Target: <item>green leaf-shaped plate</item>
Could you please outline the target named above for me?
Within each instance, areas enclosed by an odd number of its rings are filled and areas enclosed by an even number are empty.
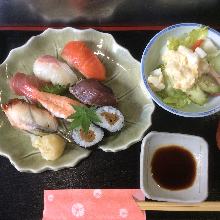
[[[57,29],[48,29],[40,35],[33,37],[23,46],[12,50],[5,61],[0,67],[0,102],[3,103],[16,96],[10,90],[7,81],[7,79],[17,72],[23,72],[31,75],[34,61],[38,56],[47,54],[59,57],[60,51],[67,42],[71,40],[80,40],[85,41],[90,48],[96,53],[104,64],[107,70],[107,79],[105,82],[106,85],[112,88],[119,102],[119,108],[125,117],[125,126],[120,132],[104,138],[98,147],[107,152],[116,152],[127,148],[141,139],[151,124],[151,115],[154,109],[154,105],[152,101],[142,88],[142,84],[140,74],[140,63],[132,57],[129,51],[117,44],[112,35],[96,31],[92,29],[83,30],[79,30],[71,28]],[[29,136],[23,132],[12,127],[8,121],[4,113],[0,109],[0,154],[9,158],[11,162],[19,171],[34,172],[39,172],[50,169],[55,170],[76,165],[80,160],[89,156],[90,151],[79,147],[76,145],[68,145],[62,157],[55,161],[47,161],[42,158],[38,150],[32,147]]]

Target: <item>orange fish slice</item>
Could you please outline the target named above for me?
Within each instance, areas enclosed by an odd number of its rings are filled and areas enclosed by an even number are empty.
[[[79,102],[75,100],[71,99],[67,97],[53,94],[44,92],[39,92],[41,91],[34,89],[36,90],[32,90],[32,97],[37,100],[40,104],[55,116],[57,117],[66,119],[67,118],[76,111],[74,110],[73,106],[75,105],[79,106],[80,105],[84,105]]]
[[[80,41],[70,41],[65,45],[61,54],[61,57],[71,66],[75,68],[81,72],[86,78],[91,78],[99,80],[105,80],[106,78],[106,71],[104,66],[98,58],[84,42]]]

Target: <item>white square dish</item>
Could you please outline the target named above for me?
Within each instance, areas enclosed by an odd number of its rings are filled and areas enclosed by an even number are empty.
[[[208,194],[208,144],[203,138],[196,136],[182,134],[161,132],[149,132],[145,137],[142,142],[140,160],[140,186],[143,192],[147,198],[160,201],[178,202],[189,203],[194,203],[203,201],[207,198]],[[176,145],[181,147],[189,151],[193,156],[196,162],[196,174],[195,179],[193,183],[190,187],[184,189],[178,190],[170,190],[159,186],[159,185],[154,179],[152,175],[151,168],[151,162],[154,154],[158,149],[172,145]]]

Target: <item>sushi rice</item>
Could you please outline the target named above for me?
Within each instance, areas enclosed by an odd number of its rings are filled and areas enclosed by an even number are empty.
[[[121,130],[124,124],[124,117],[121,112],[117,109],[111,106],[105,106],[98,108],[96,111],[96,113],[101,121],[102,122],[97,122],[96,124],[101,127],[106,129],[111,132],[115,132]]]
[[[101,141],[104,135],[104,133],[102,129],[92,124],[91,124],[87,133],[84,133],[81,128],[77,128],[72,131],[72,137],[75,142],[81,146],[86,148],[94,145]]]

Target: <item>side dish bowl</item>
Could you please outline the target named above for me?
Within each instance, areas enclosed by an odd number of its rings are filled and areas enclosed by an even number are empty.
[[[183,108],[178,109],[170,106],[164,103],[155,93],[151,88],[147,80],[148,74],[157,68],[160,63],[161,53],[162,48],[166,45],[167,40],[173,37],[179,37],[193,30],[202,26],[201,24],[193,23],[179,23],[181,24],[176,24],[168,27],[164,29],[155,35],[150,41],[147,45],[143,53],[141,61],[141,73],[144,86],[152,98],[159,106],[168,111],[172,113],[180,116],[189,117],[202,117],[214,114],[220,110],[220,96],[213,96],[208,99],[208,102],[201,106],[192,103]],[[208,36],[215,44],[220,49],[220,33],[212,28],[208,27]]]
[[[33,37],[26,43],[22,46],[11,51],[6,59],[0,66],[0,104],[6,102],[10,99],[16,97],[11,91],[7,82],[10,77],[17,72],[23,72],[27,74],[32,74],[33,70],[33,64],[37,57],[44,55],[52,55],[60,59],[60,53],[65,44],[71,40],[80,40],[85,42],[94,52],[99,58],[105,66],[107,71],[107,79],[104,83],[114,91],[118,101],[118,107],[124,115],[125,119],[125,125],[121,132],[108,136],[97,146],[104,151],[109,152],[115,152],[126,149],[133,144],[139,141],[151,124],[151,115],[154,109],[154,105],[150,97],[145,94],[146,91],[139,86],[141,81],[140,72],[140,63],[132,57],[128,50],[120,46],[114,39],[112,35],[96,31],[92,29],[83,30],[79,30],[71,28],[65,28],[63,29],[48,29],[41,34]],[[3,111],[0,109],[0,155],[8,157],[11,162],[19,171],[34,172],[39,172],[50,169],[53,170],[58,170],[62,168],[74,166],[81,160],[89,156],[90,151],[73,144],[68,144],[62,157],[54,161],[47,161],[42,158],[38,149],[32,147],[30,139],[28,135],[21,131],[12,127],[6,117]],[[136,109],[131,107],[136,105]]]
[[[149,132],[145,137],[142,142],[141,150],[140,163],[140,186],[143,192],[147,198],[160,201],[179,202],[189,203],[200,202],[206,199],[208,195],[208,145],[206,141],[202,138],[197,136],[174,133],[158,132]],[[195,160],[196,164],[195,177],[194,181],[191,186],[180,190],[173,190],[167,189],[159,185],[154,179],[152,173],[152,159],[155,153],[159,149],[165,148],[168,146],[174,146],[172,145],[178,146],[186,150],[191,153]],[[173,179],[175,184],[177,180]],[[169,161],[165,162],[169,164]]]

